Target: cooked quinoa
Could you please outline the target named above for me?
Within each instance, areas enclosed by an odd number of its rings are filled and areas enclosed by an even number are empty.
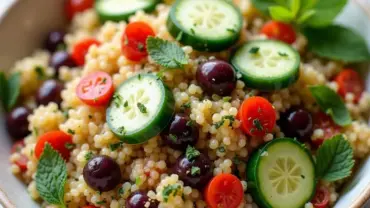
[[[30,134],[24,138],[25,147],[10,156],[11,171],[27,184],[30,196],[44,207],[52,208],[58,206],[51,205],[42,200],[36,188],[35,178],[38,162],[34,150],[40,135],[52,131],[59,130],[71,135],[74,147],[66,164],[68,174],[65,189],[64,200],[69,208],[75,208],[91,205],[114,208],[125,207],[126,199],[137,190],[145,191],[148,197],[159,202],[159,207],[178,208],[207,207],[202,191],[188,186],[172,171],[172,167],[183,152],[169,147],[158,134],[143,144],[124,144],[113,152],[110,146],[121,141],[112,131],[106,121],[106,107],[93,107],[82,102],[76,94],[76,88],[82,78],[94,72],[107,72],[112,78],[115,90],[129,78],[141,73],[158,73],[163,68],[149,57],[139,62],[130,61],[121,52],[121,37],[127,25],[126,21],[101,23],[95,9],[89,9],[74,15],[64,40],[67,51],[71,53],[76,43],[87,38],[95,38],[101,45],[93,45],[88,49],[83,66],[71,67],[64,66],[59,69],[58,79],[64,83],[64,89],[61,93],[62,101],[60,106],[52,101],[46,105],[37,105],[34,96],[44,80],[37,79],[38,74],[35,68],[39,66],[48,77],[53,76],[54,70],[48,64],[52,53],[46,50],[38,49],[31,55],[16,62],[10,72],[21,72],[21,86],[22,103],[32,109],[32,114],[28,117]],[[307,40],[303,34],[297,32],[297,37],[292,46],[301,54],[301,62],[299,68],[299,80],[287,88],[276,91],[266,92],[247,88],[243,79],[238,79],[234,89],[227,99],[215,94],[211,96],[205,92],[195,78],[198,66],[206,61],[217,59],[229,60],[231,52],[227,51],[216,53],[200,52],[187,45],[180,45],[188,58],[188,62],[182,70],[167,70],[162,73],[162,80],[172,91],[175,102],[175,112],[181,112],[184,105],[191,105],[187,114],[199,127],[199,139],[194,147],[207,155],[214,165],[212,172],[214,176],[225,173],[234,173],[237,169],[245,195],[240,208],[258,208],[248,190],[246,174],[247,163],[234,160],[247,161],[252,151],[262,144],[285,136],[278,124],[262,137],[246,135],[241,129],[241,120],[227,120],[224,116],[236,117],[243,101],[254,96],[260,96],[267,99],[272,105],[276,113],[276,120],[280,119],[283,113],[296,106],[300,106],[313,114],[321,110],[307,87],[311,85],[325,85],[337,92],[339,87],[333,79],[345,66],[342,62],[323,59],[307,51]],[[353,148],[355,159],[359,160],[367,156],[370,150],[370,128],[367,123],[370,106],[370,94],[364,91],[357,103],[352,93],[346,93],[344,100],[354,122],[340,130]],[[119,165],[123,181],[111,191],[100,192],[91,188],[84,180],[83,170],[89,158],[88,154],[109,156]],[[260,30],[268,20],[260,15],[248,0],[234,1],[243,14],[243,27],[238,43],[268,39],[265,35],[260,35]],[[167,29],[166,24],[172,1],[168,0],[156,6],[155,12],[149,13],[138,11],[130,17],[128,22],[146,22],[154,31],[157,38],[176,42]],[[342,183],[321,182],[330,192],[330,206],[339,198],[338,193]],[[15,162],[24,154],[28,159],[26,171],[22,171]],[[324,129],[315,128],[309,140],[314,140],[323,137]],[[165,199],[163,193],[167,186],[176,186],[176,192]],[[306,141],[307,148],[312,149],[311,141]],[[308,202],[304,208],[312,208],[312,204]],[[216,129],[216,124],[225,119]]]

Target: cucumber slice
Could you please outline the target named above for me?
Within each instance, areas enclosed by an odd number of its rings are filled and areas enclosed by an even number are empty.
[[[314,163],[311,155],[307,149],[300,143],[295,140],[288,138],[274,139],[252,155],[248,162],[247,169],[248,189],[256,202],[260,207],[269,208],[299,208],[304,207],[305,203],[309,202],[315,192],[316,181]]]
[[[235,69],[241,73],[247,87],[264,91],[278,90],[289,86],[298,80],[299,76],[300,56],[297,51],[290,46],[282,42],[273,40],[260,40],[247,43],[241,46],[235,53],[231,59],[231,62]]]
[[[149,74],[145,75],[141,74],[130,78],[123,83],[116,91],[107,110],[106,119],[109,126],[115,135],[120,138],[123,142],[131,144],[137,144],[142,143],[159,134],[169,123],[174,113],[175,103],[174,98],[172,93],[157,76]]]
[[[170,34],[183,44],[192,46],[195,49],[201,51],[220,51],[228,48],[238,40],[243,22],[240,10],[231,3],[224,0],[178,0],[172,7],[167,22],[167,27]]]
[[[116,22],[124,20],[124,21],[128,21],[128,18],[139,10],[143,10],[148,13],[154,10],[156,6],[161,0],[97,0],[95,4],[95,9],[99,17],[102,22],[109,21],[114,21]]]

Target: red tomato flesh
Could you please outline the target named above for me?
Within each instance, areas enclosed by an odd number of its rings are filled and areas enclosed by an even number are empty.
[[[207,204],[209,208],[237,208],[242,202],[244,193],[243,192],[243,188],[241,183],[239,179],[235,176],[231,174],[221,174],[214,177],[209,183],[205,189],[204,194],[205,199]]]
[[[365,89],[365,85],[363,80],[359,74],[355,71],[351,69],[346,69],[342,71],[336,76],[335,80],[338,85],[338,94],[342,96],[341,97],[345,98],[346,94],[349,93],[353,93],[354,95],[354,101],[357,103],[360,99]]]
[[[269,101],[262,97],[254,96],[256,97],[251,97],[245,100],[244,101],[241,106],[238,113],[238,118],[241,122],[241,129],[247,134],[251,136],[257,136],[262,137],[271,132],[275,126],[276,120],[276,113],[273,106]]]
[[[155,36],[155,34],[152,28],[147,24],[143,22],[132,22],[127,25],[123,34],[122,38],[121,47],[123,55],[128,59],[132,61],[139,61],[144,58],[147,57],[146,42],[147,38],[150,36]]]
[[[44,149],[45,143],[49,143],[53,149],[59,152],[64,159],[68,161],[70,156],[70,151],[67,147],[68,144],[72,144],[72,140],[71,136],[61,131],[51,131],[53,132],[48,132],[39,137],[39,139],[35,147],[35,156],[39,159]]]
[[[329,202],[330,194],[327,188],[325,187],[317,187],[315,195],[311,202],[315,208],[326,208],[328,206]]]
[[[294,29],[291,25],[276,21],[269,21],[262,27],[261,32],[262,34],[266,35],[269,39],[273,39],[282,41],[287,43],[290,44],[294,43],[296,40],[296,33]]]
[[[101,43],[95,39],[91,38],[88,39],[85,39],[79,42],[75,45],[74,46],[72,52],[72,58],[78,66],[83,66],[85,63],[85,57],[91,45],[98,45],[98,47]]]
[[[27,164],[29,160],[28,159],[24,154],[21,154],[21,149],[25,146],[24,141],[24,139],[13,144],[12,148],[11,149],[11,153],[16,153],[20,153],[20,154],[20,158],[13,163],[19,167],[21,172],[23,172],[27,171]]]
[[[68,20],[72,20],[72,19],[77,13],[82,12],[93,7],[94,3],[94,0],[66,0],[65,7],[65,12]]]
[[[317,138],[313,140],[312,141],[313,144],[318,147],[319,146],[325,141],[323,140],[329,139],[336,135],[340,133],[341,127],[334,123],[334,122],[330,116],[322,112],[319,112],[315,114],[313,120],[314,120],[313,129],[322,129],[324,132],[324,136],[321,138]]]
[[[107,73],[105,72],[96,72],[94,73],[89,75],[81,79],[81,80],[76,89],[76,93],[80,100],[82,101],[88,105],[93,106],[103,106],[107,104],[110,100],[114,92],[114,88],[111,76]]]

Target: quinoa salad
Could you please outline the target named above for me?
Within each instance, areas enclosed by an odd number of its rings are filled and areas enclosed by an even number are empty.
[[[0,100],[6,116],[6,128],[14,143],[10,157],[10,171],[26,184],[29,195],[43,207],[52,208],[206,208],[328,208],[334,205],[343,186],[363,158],[367,157],[370,150],[370,129],[368,123],[370,108],[370,94],[365,91],[364,77],[353,63],[362,63],[370,60],[370,54],[363,38],[355,32],[332,22],[346,4],[346,0],[166,0],[65,0],[65,12],[69,27],[56,29],[45,35],[45,44],[31,55],[16,62],[7,73],[0,72]]]

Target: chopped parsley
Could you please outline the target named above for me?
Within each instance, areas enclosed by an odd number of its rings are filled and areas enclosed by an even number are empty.
[[[193,147],[189,145],[186,150],[186,154],[185,152],[186,158],[190,161],[191,161],[200,155],[200,152],[196,149]]]
[[[111,151],[113,151],[117,150],[117,149],[122,147],[123,143],[124,142],[116,142],[118,143],[110,144],[109,146]]]
[[[123,106],[126,108],[127,106],[128,108],[128,101],[125,101]]]
[[[186,126],[192,127],[194,125],[194,121],[192,120],[190,120],[186,122]]]
[[[195,34],[195,31],[192,27],[190,30],[192,34]]]
[[[257,118],[253,120],[253,125],[257,130],[262,131],[264,129],[259,119],[258,120]]]
[[[221,146],[218,148],[218,150],[219,152],[224,153],[226,151],[225,147]]]
[[[249,53],[253,54],[257,54],[258,53],[260,48],[258,47],[252,47],[249,51]]]
[[[120,108],[118,107],[122,104],[123,100],[122,96],[118,94],[114,94],[113,97],[114,103],[117,109],[118,108]]]
[[[191,107],[191,103],[189,102],[182,104],[180,108],[185,109],[183,110],[187,109],[190,109]]]
[[[137,46],[138,50],[141,52],[145,51],[143,50],[145,49],[143,44],[142,43],[138,43]]]
[[[141,80],[141,74],[138,74],[138,80]]]
[[[44,72],[44,68],[41,66],[36,66],[34,69],[37,74],[37,79],[39,80],[43,80],[47,77],[46,76]]]
[[[124,126],[122,126],[117,129],[117,130],[120,134],[124,135],[125,134],[125,130]]]
[[[177,137],[177,136],[173,134],[169,134],[170,141],[171,140],[175,142],[176,142],[178,138]]]
[[[214,125],[216,129],[220,128],[224,124],[225,120],[229,120],[230,121],[229,125],[231,128],[233,121],[234,123],[235,119],[234,116],[230,115],[226,115],[225,117],[224,115],[220,121],[215,123]]]
[[[283,57],[287,57],[289,55],[287,53],[283,52],[278,52],[279,55]]]
[[[75,148],[76,146],[76,145],[72,143],[68,143],[68,141],[65,145],[65,149],[66,148],[69,150],[71,150]]]
[[[180,185],[178,184],[175,184],[171,185],[165,186],[162,192],[162,195],[165,202],[168,202],[170,196],[173,195],[171,196],[176,196],[178,191],[179,191]]]
[[[106,204],[107,201],[104,199],[104,200],[96,202],[96,204],[100,205],[105,204]]]
[[[147,113],[147,109],[144,104],[143,104],[139,102],[137,104],[138,109],[139,107],[140,112],[144,114]]]
[[[200,168],[196,166],[193,166],[191,169],[191,175],[193,176],[201,174],[200,173]]]
[[[237,31],[233,28],[227,28],[226,30],[232,33],[236,33]]]
[[[119,196],[120,195],[123,195],[125,191],[123,187],[120,187],[118,191]]]
[[[85,160],[88,161],[91,159],[92,159],[93,155],[94,156],[92,152],[90,151],[86,153],[85,156]]]
[[[67,133],[70,134],[74,135],[75,133],[75,131],[71,129],[69,129],[68,128]]]
[[[104,77],[102,81],[103,84],[106,84],[107,79]]]
[[[233,98],[229,96],[225,96],[227,97],[223,97],[223,100],[224,102],[228,102]]]

